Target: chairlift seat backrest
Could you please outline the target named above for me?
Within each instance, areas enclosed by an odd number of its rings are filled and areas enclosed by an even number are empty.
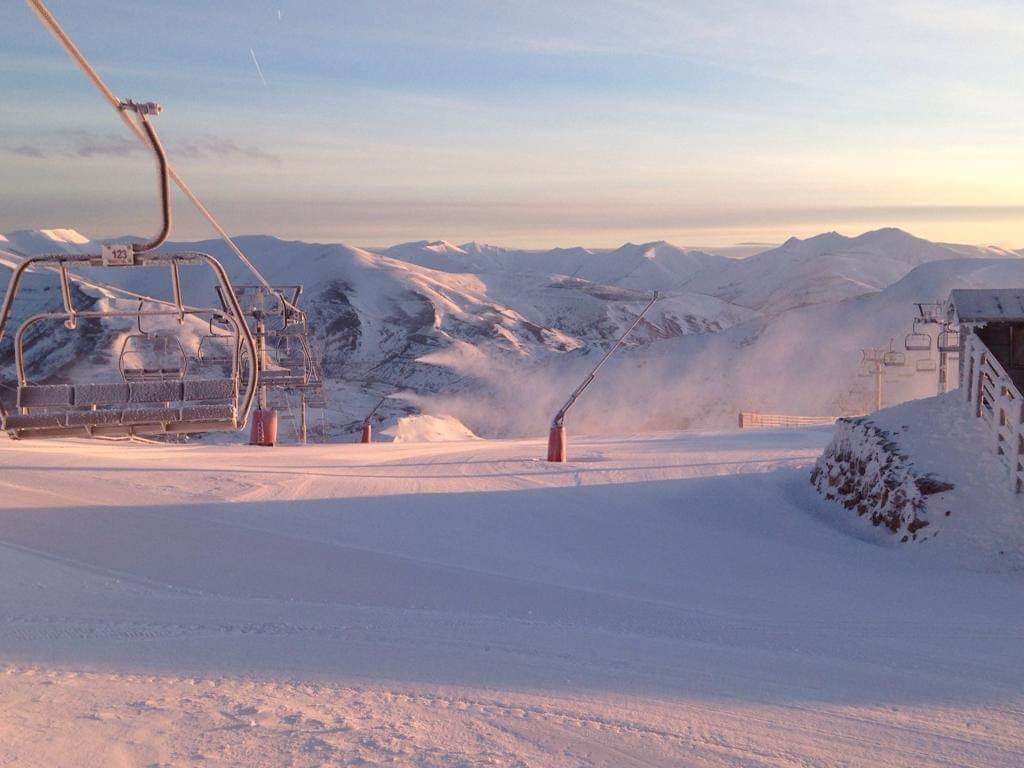
[[[35,409],[23,414],[11,414],[3,419],[3,429],[25,431],[55,429],[64,429],[121,428],[128,427],[140,432],[185,431],[177,429],[176,424],[230,422],[238,416],[233,401],[236,391],[235,379],[213,379],[178,382],[92,383],[74,385],[25,385],[18,388],[18,401],[24,407]],[[22,434],[26,438],[34,435]]]
[[[18,388],[18,407],[22,408],[31,407],[65,406],[70,406],[73,401],[73,388],[69,385],[40,385],[32,387],[22,386]]]

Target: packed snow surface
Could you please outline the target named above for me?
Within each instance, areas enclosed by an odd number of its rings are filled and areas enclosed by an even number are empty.
[[[1021,574],[998,560],[964,570],[940,547],[890,548],[849,534],[812,490],[807,477],[831,429],[672,434],[618,439],[571,439],[568,465],[543,463],[544,440],[279,447],[0,442],[0,763],[33,766],[305,766],[336,765],[467,766],[1015,766],[1024,763],[1024,593]]]

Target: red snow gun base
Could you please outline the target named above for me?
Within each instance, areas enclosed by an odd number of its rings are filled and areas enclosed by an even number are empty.
[[[549,434],[547,458],[547,461],[552,462],[563,463],[567,461],[567,451],[566,430],[564,426],[552,426]]]
[[[263,410],[258,409],[252,412],[252,422],[250,440],[251,445],[271,447],[277,443],[278,415],[275,409]]]

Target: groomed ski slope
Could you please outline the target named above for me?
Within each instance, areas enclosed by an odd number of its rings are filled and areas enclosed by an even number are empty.
[[[468,766],[1012,766],[1024,764],[1024,573],[957,569],[934,551],[874,543],[814,496],[806,477],[830,429],[686,434],[570,442],[573,462],[561,467],[542,462],[540,440],[287,447],[0,442],[0,766],[307,766],[334,765]]]

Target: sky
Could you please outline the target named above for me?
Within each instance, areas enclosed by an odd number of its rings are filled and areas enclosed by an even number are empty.
[[[166,108],[156,123],[178,170],[231,232],[376,246],[421,239],[474,240],[517,247],[607,246],[662,239],[693,246],[782,240],[832,230],[850,234],[895,225],[928,239],[1024,247],[1024,67],[1024,12],[1019,2],[940,0],[764,0],[514,0],[272,0],[50,0],[49,7],[118,96],[158,101]],[[156,230],[155,175],[145,152],[21,1],[0,3],[0,229],[72,227],[95,237]],[[209,226],[176,199],[176,239],[210,237]]]

